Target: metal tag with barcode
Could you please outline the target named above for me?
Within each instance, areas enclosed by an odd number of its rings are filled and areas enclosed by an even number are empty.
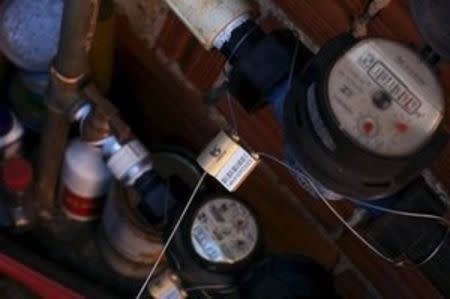
[[[149,283],[148,288],[151,298],[160,299],[183,299],[187,298],[187,294],[185,290],[183,290],[181,286],[181,282],[179,278],[176,274],[172,272],[172,270],[167,269],[163,271]]]
[[[240,186],[258,164],[259,160],[258,156],[249,152],[240,145],[237,137],[231,137],[224,132],[222,130],[208,145],[202,152],[198,158],[197,161],[202,168],[209,174],[217,179],[228,191],[233,192]]]

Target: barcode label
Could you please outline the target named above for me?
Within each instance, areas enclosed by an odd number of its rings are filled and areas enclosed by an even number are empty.
[[[256,165],[256,161],[251,155],[241,148],[239,148],[228,161],[227,163],[221,170],[217,175],[217,178],[222,185],[228,190],[232,192],[236,190],[243,181],[251,172]]]
[[[224,132],[220,132],[203,151],[198,158],[197,161],[202,168],[209,174],[217,179],[228,191],[232,192],[236,190],[258,164],[259,160],[253,156],[248,152],[235,140],[229,136]]]

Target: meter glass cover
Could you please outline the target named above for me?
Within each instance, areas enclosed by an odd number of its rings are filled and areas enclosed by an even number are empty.
[[[442,121],[444,113],[444,95],[435,75],[427,64],[414,52],[401,44],[388,40],[372,38],[361,41],[345,53],[333,66],[328,77],[328,99],[332,114],[340,130],[344,132],[352,141],[373,154],[390,157],[403,157],[412,154],[420,149],[432,136]]]
[[[255,248],[258,240],[258,231],[257,224],[253,215],[243,204],[235,200],[223,198],[219,198],[208,201],[197,211],[191,228],[190,235],[194,250],[200,257],[209,262],[228,264],[234,264],[240,262],[251,254]]]

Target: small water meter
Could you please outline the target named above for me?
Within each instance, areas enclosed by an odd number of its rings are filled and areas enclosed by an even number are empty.
[[[167,259],[173,270],[178,274],[186,288],[193,288],[204,285],[216,285],[221,287],[213,290],[215,295],[229,295],[237,291],[237,283],[241,276],[245,274],[247,269],[259,256],[261,245],[261,234],[255,215],[250,207],[240,200],[229,194],[206,194],[196,200],[184,219],[171,244],[168,251]]]

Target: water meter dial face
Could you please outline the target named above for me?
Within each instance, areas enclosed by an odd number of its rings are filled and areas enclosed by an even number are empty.
[[[253,215],[248,208],[238,201],[224,198],[218,198],[206,202],[196,213],[190,232],[191,240],[195,252],[202,258],[208,262],[227,264],[234,264],[240,262],[250,255],[256,247],[258,239],[258,231],[257,224]]]
[[[420,149],[432,136],[442,121],[444,113],[444,96],[439,83],[429,66],[414,52],[398,43],[382,39],[367,39],[360,42],[339,58],[330,71],[328,78],[328,102],[333,117],[341,131],[345,133],[353,142],[371,153],[388,157],[403,157],[412,154]]]

